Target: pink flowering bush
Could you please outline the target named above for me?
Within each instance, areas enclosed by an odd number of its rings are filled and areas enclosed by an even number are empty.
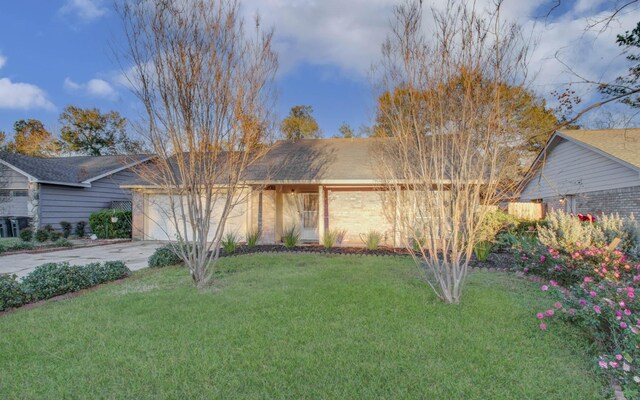
[[[606,248],[590,247],[576,247],[569,251],[556,249],[549,247],[538,246],[532,249],[518,249],[516,255],[516,265],[518,269],[526,274],[530,274],[557,281],[561,286],[569,287],[580,283],[587,276],[599,281],[604,279],[614,281],[630,279],[637,271],[638,263],[628,259],[626,255],[618,250],[610,250]]]
[[[556,302],[546,310],[536,314],[540,329],[544,331],[550,328],[551,321],[558,318],[572,323],[587,332],[594,341],[600,353],[597,360],[598,369],[605,374],[616,379],[623,387],[628,398],[637,398],[640,394],[640,339],[638,335],[640,331],[640,300],[636,298],[636,290],[640,294],[640,275],[636,275],[625,281],[604,279],[597,280],[588,276],[583,279],[582,283],[569,289],[561,288],[554,280],[540,288],[556,298]],[[639,268],[634,271],[640,274]]]

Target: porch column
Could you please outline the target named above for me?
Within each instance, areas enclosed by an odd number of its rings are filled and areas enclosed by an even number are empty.
[[[318,200],[319,204],[318,215],[318,229],[319,241],[321,242],[324,235],[325,229],[325,212],[324,189],[321,184],[318,189],[319,191],[319,196]]]
[[[396,189],[395,198],[395,212],[394,231],[395,229],[394,236],[394,247],[402,247],[402,230],[403,232],[402,222],[401,207],[400,209],[402,199],[400,191]]]

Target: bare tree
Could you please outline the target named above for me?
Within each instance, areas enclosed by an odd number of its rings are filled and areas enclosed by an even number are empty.
[[[122,18],[129,47],[126,54],[133,66],[127,75],[134,92],[142,102],[146,111],[145,134],[151,148],[158,156],[154,162],[139,170],[140,176],[168,198],[167,222],[176,233],[176,249],[187,265],[197,286],[206,285],[212,278],[227,220],[234,207],[245,200],[247,193],[245,182],[248,169],[265,154],[271,141],[272,124],[273,81],[277,66],[277,57],[272,48],[272,31],[263,31],[256,16],[254,33],[246,32],[237,0],[187,0],[178,2],[165,0],[135,0],[121,3],[118,8]]]
[[[504,23],[500,16],[500,3],[491,12],[482,12],[452,0],[444,11],[432,10],[433,30],[427,33],[423,26],[422,1],[409,1],[394,9],[391,34],[383,46],[383,58],[378,70],[382,90],[391,93],[397,88],[403,88],[405,98],[387,111],[390,136],[380,148],[376,163],[385,190],[381,191],[385,204],[394,204],[395,220],[400,222],[404,242],[436,294],[446,303],[459,303],[474,246],[479,238],[479,228],[490,208],[509,195],[508,172],[518,164],[518,156],[512,149],[517,109],[512,92],[516,87],[524,91],[525,68],[528,46],[518,25]]]

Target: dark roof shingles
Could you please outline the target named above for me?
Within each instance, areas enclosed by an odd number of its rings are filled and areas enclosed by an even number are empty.
[[[85,156],[42,158],[10,153],[0,153],[0,158],[9,164],[41,181],[48,182],[56,182],[62,184],[80,184],[85,181],[90,180],[99,176],[132,164],[143,161],[149,158],[149,155],[127,155],[105,156]]]

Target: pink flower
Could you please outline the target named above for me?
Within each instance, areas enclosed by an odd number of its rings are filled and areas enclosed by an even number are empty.
[[[589,293],[591,297],[596,297],[597,295],[597,293],[593,291],[592,291]]]
[[[624,314],[628,316],[631,315],[631,311],[629,309],[625,309],[624,312]]]
[[[624,308],[625,306],[626,308],[626,304],[622,301],[621,301],[617,304],[619,304],[619,306]]]
[[[541,313],[539,313],[535,316],[539,319],[543,319],[544,317],[545,316]]]
[[[553,309],[549,309],[545,311],[545,315],[548,316],[553,316],[555,312],[554,311]]]
[[[540,262],[544,262],[546,258],[543,254],[540,258]]]
[[[617,359],[615,360],[621,361],[623,358],[624,357],[620,354],[616,354],[615,358]]]
[[[602,361],[602,360],[598,363],[600,367],[600,368],[605,369],[609,368],[608,367],[608,365],[606,361]]]
[[[598,314],[602,313],[601,312],[601,310],[599,306],[598,305],[594,305],[596,306],[593,306],[594,311]]]
[[[543,285],[541,288],[542,291],[546,291],[548,290],[548,286],[547,285]]]
[[[530,269],[525,267],[523,270],[523,272],[527,273],[529,270]]]
[[[581,299],[580,301],[579,299],[579,304],[583,306],[587,304],[587,302],[585,300]]]
[[[593,279],[592,278],[587,276],[587,277],[584,278],[584,282],[587,283],[589,283],[593,281]]]
[[[554,268],[556,271],[561,271],[562,269],[561,267],[556,265]]]
[[[569,313],[570,315],[574,315],[576,313],[575,309],[571,308],[573,309],[569,309]]]
[[[610,361],[609,364],[612,368],[616,368],[620,365],[618,363],[614,361]]]
[[[634,293],[630,291],[630,293],[629,291],[627,295],[629,298],[633,298],[635,297]]]
[[[547,329],[547,325],[545,323],[541,323],[539,326],[541,330],[546,331]]]
[[[558,286],[558,283],[554,280],[550,280],[551,285],[555,287],[556,286]]]
[[[624,329],[627,328],[627,324],[625,322],[621,322],[620,325],[620,327]]]
[[[558,309],[562,308],[562,304],[560,302],[556,302],[554,305],[554,307]]]

